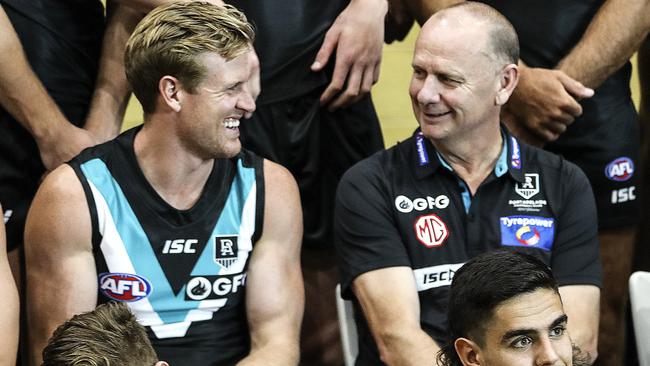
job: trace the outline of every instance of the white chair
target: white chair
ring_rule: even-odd
[[[650,272],[637,271],[630,276],[629,283],[630,297],[633,321],[638,355],[640,366],[650,366]]]
[[[337,312],[342,342],[345,366],[354,366],[355,361],[358,353],[358,339],[356,325],[354,318],[353,305],[351,301],[345,300],[341,297],[341,289],[340,284],[337,284],[336,289],[336,298]]]

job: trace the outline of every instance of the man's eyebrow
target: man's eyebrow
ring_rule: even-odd
[[[506,343],[509,340],[515,337],[522,336],[534,336],[537,332],[537,330],[533,328],[520,328],[522,329],[517,329],[506,332],[502,337],[501,340],[502,343]],[[547,329],[552,329],[563,323],[567,322],[568,318],[566,314],[562,314],[562,315],[555,319],[550,325]]]
[[[549,329],[552,329],[563,323],[566,323],[568,320],[568,318],[566,314],[563,314],[553,321],[549,327]]]

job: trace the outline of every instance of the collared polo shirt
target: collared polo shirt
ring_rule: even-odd
[[[412,268],[420,302],[422,327],[440,346],[445,342],[448,292],[454,273],[469,259],[481,253],[498,248],[527,252],[541,259],[551,267],[560,286],[584,284],[600,286],[602,276],[599,258],[596,210],[591,187],[583,172],[575,165],[554,154],[524,144],[503,129],[504,147],[495,169],[478,188],[473,196],[463,190],[464,183],[449,166],[445,167],[432,143],[417,132],[409,139],[358,163],[345,174],[338,188],[335,215],[335,241],[340,264],[342,290],[344,298],[352,298],[351,285],[356,277],[366,272],[388,267],[405,266]],[[359,358],[356,365],[381,365],[376,346],[363,316],[357,316],[359,335]]]

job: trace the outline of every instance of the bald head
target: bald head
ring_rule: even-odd
[[[517,64],[519,59],[519,41],[515,30],[511,23],[500,13],[490,6],[480,3],[471,1],[458,4],[435,13],[424,25],[421,31],[421,35],[435,35],[435,30],[439,27],[449,27],[468,32],[475,32],[486,38],[488,48],[484,51],[488,53],[487,56],[502,63],[511,64]]]

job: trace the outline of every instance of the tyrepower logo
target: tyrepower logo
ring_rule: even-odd
[[[605,169],[605,173],[606,177],[612,180],[617,181],[626,181],[630,179],[633,175],[634,171],[634,165],[633,160],[627,157],[619,157],[608,164]]]
[[[436,208],[441,209],[448,207],[449,203],[449,198],[445,195],[440,195],[436,197],[427,196],[424,198],[416,198],[412,200],[409,197],[402,195],[395,197],[395,206],[398,211],[404,213],[409,213],[414,210],[419,211]]]
[[[549,218],[533,216],[509,216],[500,218],[500,224],[502,245],[507,246],[533,247],[545,250],[550,251],[552,247],[554,238],[555,222],[553,218]]]
[[[198,277],[194,277],[187,283],[186,290],[186,300],[190,300],[199,301],[207,299],[210,300],[223,298],[232,293],[236,293],[245,285],[246,279],[246,273],[240,273],[235,275],[210,276]]]
[[[415,223],[414,228],[417,239],[425,246],[429,248],[441,246],[449,236],[449,231],[445,223],[435,214],[420,216]]]
[[[145,298],[151,293],[152,287],[150,283],[143,277],[134,274],[120,273],[103,273],[99,275],[99,291],[109,298],[117,301],[126,302],[133,302]]]

